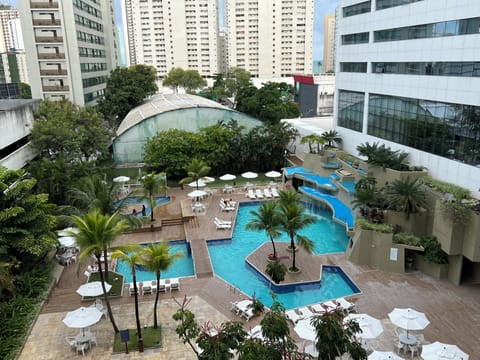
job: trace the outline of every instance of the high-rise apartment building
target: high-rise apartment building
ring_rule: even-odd
[[[256,77],[275,77],[290,76],[294,74],[303,73],[311,74],[313,61],[313,34],[314,0],[226,0],[226,17],[225,21],[227,30],[227,61],[228,67],[242,67]]]
[[[408,152],[410,164],[427,168],[430,175],[441,180],[457,184],[470,190],[479,197],[480,190],[480,2],[476,0],[459,0],[452,2],[433,0],[380,0],[364,1],[340,0],[337,21],[335,120],[346,150],[356,154],[356,148],[360,143],[380,141],[393,148]]]
[[[324,36],[323,59],[323,70],[325,73],[334,71],[335,42],[335,14],[329,14],[324,17]]]
[[[127,53],[127,64],[142,64],[155,66],[159,77],[165,76],[171,68],[178,67],[197,70],[201,76],[208,77],[213,76],[219,70],[218,43],[218,11],[217,0],[122,0],[122,16],[125,28],[124,33],[125,48]]]
[[[14,31],[11,31],[16,28],[16,26],[14,21],[19,19],[19,13],[17,9],[10,5],[6,4],[0,3],[0,52],[10,51],[16,48],[14,42]]]
[[[30,49],[27,61],[30,83],[33,98],[47,98],[53,100],[65,98],[79,105],[94,105],[99,97],[104,94],[108,73],[117,66],[119,61],[116,34],[113,0],[78,0],[68,1],[46,0],[25,1],[21,0],[19,6],[25,49]]]

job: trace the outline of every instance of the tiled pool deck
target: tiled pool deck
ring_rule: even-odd
[[[470,359],[477,359],[480,353],[480,285],[456,286],[444,280],[439,281],[416,271],[404,274],[387,273],[364,266],[356,266],[347,261],[343,254],[321,256],[324,264],[339,265],[360,288],[363,294],[354,297],[359,312],[364,312],[382,320],[385,330],[378,340],[378,350],[393,350],[393,327],[388,318],[388,313],[395,307],[411,307],[426,313],[431,323],[424,331],[426,342],[438,341],[456,344],[470,355]],[[246,298],[238,290],[206,272],[199,278],[181,279],[181,291],[160,295],[159,317],[164,329],[164,346],[160,349],[143,353],[112,354],[112,329],[109,321],[102,320],[91,329],[97,334],[98,345],[85,355],[85,359],[173,359],[178,360],[195,359],[194,354],[178,338],[174,330],[175,325],[171,316],[177,308],[172,296],[180,299],[185,295],[192,297],[190,308],[202,322],[208,320],[218,325],[229,319],[241,320],[230,311],[230,301]],[[76,265],[65,267],[58,283],[53,290],[33,328],[19,359],[62,359],[78,357],[75,353],[69,350],[64,338],[76,332],[66,327],[61,321],[67,312],[84,305],[75,291],[86,280],[83,275],[77,276]],[[193,242],[203,242],[207,239],[231,237],[230,231],[216,230],[212,217],[233,218],[233,214],[219,211],[218,200],[222,195],[218,194],[207,200],[208,207],[205,213],[194,218],[184,226],[165,226],[159,231],[125,235],[119,239],[118,243],[142,243],[163,239],[185,239],[187,233]],[[125,294],[122,298],[112,299],[113,312],[120,328],[135,327],[133,298]],[[175,200],[155,212],[156,218],[175,217],[181,214],[180,200],[187,198],[189,190],[172,189],[168,192]],[[154,295],[140,296],[140,310],[142,323],[152,324]],[[242,188],[231,196],[236,201],[247,201]],[[259,323],[257,318],[246,323],[247,329]],[[304,342],[297,338],[292,328],[291,332],[300,347]]]

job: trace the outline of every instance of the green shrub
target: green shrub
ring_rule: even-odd
[[[443,215],[450,219],[456,224],[466,224],[470,221],[472,214],[471,207],[468,206],[458,201],[453,201],[443,200],[440,205],[441,211]]]
[[[421,246],[421,239],[418,237],[412,234],[408,233],[396,233],[398,234],[394,234],[393,238],[394,242],[401,244],[409,245],[414,246]]]
[[[432,263],[439,264],[448,264],[448,256],[441,248],[441,244],[437,241],[435,237],[431,236],[425,236],[421,238],[421,244],[425,250],[425,260],[426,260]]]
[[[362,218],[358,218],[355,222],[356,226],[362,228],[360,229],[376,231],[383,233],[392,233],[393,229],[392,225],[388,224],[373,224]]]
[[[456,199],[459,200],[466,199],[470,199],[471,197],[470,191],[457,185],[449,183],[434,179],[428,176],[426,176],[421,178],[421,180],[424,184],[437,190],[445,194],[449,193],[453,194]]]

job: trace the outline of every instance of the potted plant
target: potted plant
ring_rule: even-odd
[[[259,316],[264,310],[264,304],[259,300],[255,298],[255,295],[252,299],[252,303],[247,306],[252,309],[255,316]]]

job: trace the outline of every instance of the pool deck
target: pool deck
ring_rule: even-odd
[[[359,312],[367,313],[381,320],[386,331],[380,336],[378,350],[393,350],[393,327],[388,318],[388,314],[394,307],[411,307],[426,313],[431,324],[423,331],[427,342],[440,341],[457,345],[474,359],[480,354],[480,286],[456,286],[445,280],[438,280],[416,271],[400,274],[382,272],[367,266],[357,266],[346,260],[344,254],[318,255],[319,263],[339,266],[355,282],[362,292],[352,298]],[[218,201],[223,196],[238,201],[248,201],[242,188],[231,194],[215,193],[209,200],[207,210],[204,214],[188,217],[184,224],[163,226],[157,231],[122,235],[117,243],[142,243],[164,239],[171,240],[190,239],[198,277],[181,278],[181,291],[160,294],[159,314],[164,330],[164,345],[162,349],[150,351],[143,354],[136,353],[111,355],[112,333],[110,322],[103,320],[91,328],[97,335],[99,344],[85,355],[85,359],[154,359],[158,358],[173,359],[195,359],[192,352],[176,336],[171,316],[177,307],[174,300],[187,296],[193,299],[189,307],[202,322],[209,320],[217,324],[227,320],[244,321],[230,311],[230,301],[245,299],[246,295],[209,272],[211,267],[205,243],[205,239],[219,239],[231,237],[231,230],[217,230],[212,222],[215,216],[226,220],[235,219],[235,213],[226,213],[219,210]],[[44,359],[77,358],[76,354],[68,350],[64,337],[79,331],[68,329],[61,321],[67,312],[82,306],[88,306],[91,302],[82,303],[75,291],[86,280],[81,267],[77,273],[77,266],[74,264],[64,268],[58,281],[44,305],[21,354],[18,359]],[[129,296],[127,290],[121,298],[111,299],[114,314],[120,328],[134,327],[133,297]],[[155,217],[159,219],[170,218],[182,218],[181,202],[192,189],[170,189],[168,193],[173,202],[155,209]],[[142,321],[151,325],[154,295],[139,296]],[[307,273],[310,266],[315,269],[316,264],[297,259],[302,271],[299,275]],[[246,323],[247,329],[258,324],[261,319],[255,318]],[[291,334],[301,347],[304,343],[291,328]],[[264,251],[270,253],[268,245]],[[277,249],[283,249],[280,244]]]

